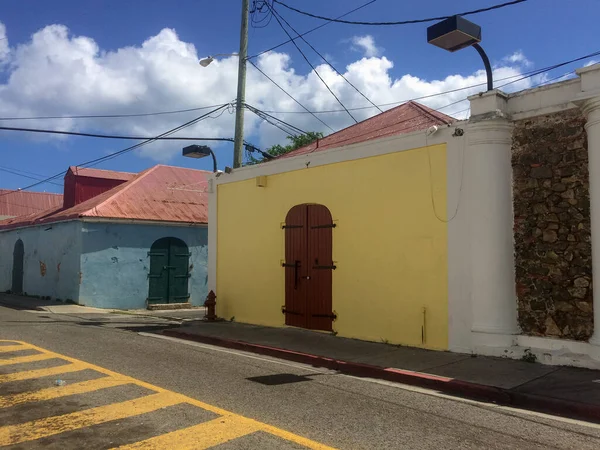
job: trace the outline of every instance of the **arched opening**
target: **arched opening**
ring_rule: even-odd
[[[148,304],[184,303],[189,301],[188,282],[190,276],[189,269],[189,259],[190,255],[188,247],[185,242],[180,239],[171,237],[165,237],[154,242],[149,253],[150,259],[149,287]]]
[[[23,294],[24,263],[24,245],[22,240],[18,239],[14,245],[13,256],[12,284],[11,291],[17,294]]]
[[[315,204],[304,204],[294,206],[287,214],[284,228],[285,232],[285,306],[283,310],[287,325],[319,330],[332,331],[332,322],[335,318],[332,308],[332,271],[336,269],[332,259],[332,241],[334,224],[330,212],[326,206]]]

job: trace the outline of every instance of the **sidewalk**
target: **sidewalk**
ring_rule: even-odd
[[[600,371],[568,367],[550,366],[517,360],[443,352],[342,338],[327,334],[292,328],[275,328],[256,326],[232,322],[213,322],[195,321],[186,323],[176,329],[163,330],[162,334],[209,344],[238,349],[326,368],[355,376],[376,378],[435,389],[449,394],[596,422],[600,423]]]

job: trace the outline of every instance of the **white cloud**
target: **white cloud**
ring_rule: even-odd
[[[110,51],[102,50],[91,37],[73,36],[63,25],[50,25],[36,32],[28,42],[9,49],[7,39],[0,40],[0,52],[9,63],[0,68],[5,82],[0,82],[0,117],[10,116],[123,114],[184,109],[231,102],[236,96],[237,57],[221,59],[204,68],[198,64],[199,56],[194,45],[181,41],[173,29],[164,29],[142,43]],[[426,80],[407,74],[397,78],[392,76],[393,62],[385,57],[368,57],[352,62],[343,71],[343,75],[375,103],[381,105],[485,83],[485,74],[483,70],[467,75],[451,75],[439,80]],[[341,110],[340,106],[314,73],[300,74],[294,70],[290,56],[284,53],[269,52],[254,61],[263,71],[310,110]],[[10,122],[16,126],[148,135],[160,134],[206,112],[199,111],[191,113],[120,119],[69,120]],[[249,65],[246,94],[248,103],[266,111],[283,111],[278,117],[306,131],[331,131],[309,114],[298,114],[302,109],[261,74]],[[233,137],[234,115],[226,111],[217,118],[203,121],[178,133],[179,136]],[[347,108],[359,108],[372,106],[328,66],[323,64],[316,68]],[[245,117],[245,130],[250,141],[264,148],[284,140],[285,134],[248,112]],[[421,100],[425,104],[436,109],[454,103],[441,111],[463,117],[468,106],[465,97],[485,89],[481,86]],[[180,152],[181,146],[162,142],[140,148],[140,154],[162,161]],[[318,115],[336,131],[354,122],[344,111]],[[511,64],[494,68],[495,80],[520,74],[520,68]],[[374,107],[351,112],[357,119],[362,120],[379,112]],[[531,87],[532,79],[525,79],[502,89],[512,91]],[[397,104],[381,107],[387,110]],[[5,31],[1,25],[0,38]]]
[[[593,60],[588,61],[584,66],[586,67],[599,63],[600,61],[592,59]]]
[[[507,56],[502,59],[503,63],[513,64],[518,65],[525,67],[530,67],[533,63],[529,60],[520,49],[512,54]]]
[[[9,54],[9,44],[8,39],[6,33],[6,28],[4,24],[0,22],[0,65],[2,65],[6,60]]]
[[[382,53],[382,49],[376,45],[373,36],[369,35],[362,36],[354,36],[351,40],[354,50],[362,52],[364,56],[368,58],[373,57],[377,57]]]

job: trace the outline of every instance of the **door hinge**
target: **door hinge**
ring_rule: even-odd
[[[287,310],[284,306],[282,306],[281,311],[284,314],[301,315],[301,316],[305,314],[299,312]]]
[[[338,225],[334,223],[330,223],[332,224],[327,224],[311,226],[310,228],[312,229],[329,228],[334,228]]]
[[[302,228],[305,226],[303,225],[282,225],[281,229],[287,229]]]
[[[316,269],[327,269],[334,270],[338,267],[335,265],[316,265],[311,268]]]
[[[330,318],[335,321],[337,318],[337,314],[336,316],[335,312],[333,312],[329,314],[314,314],[310,315],[313,317],[317,317]]]

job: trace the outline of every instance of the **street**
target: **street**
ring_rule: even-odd
[[[450,397],[427,390],[374,380],[356,378],[298,364],[149,334],[174,325],[164,319],[118,314],[59,314],[0,307],[0,444],[13,449],[56,448],[219,448],[228,449],[257,448],[428,449],[432,448],[595,449],[600,447],[600,426],[581,422]]]

